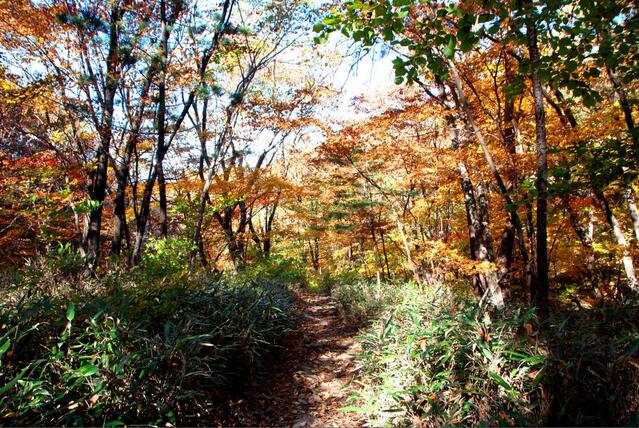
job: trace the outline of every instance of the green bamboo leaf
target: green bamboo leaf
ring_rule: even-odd
[[[511,385],[502,377],[498,374],[492,371],[489,371],[489,376],[505,389],[509,392],[515,392],[515,391]]]
[[[75,317],[75,305],[72,303],[71,302],[68,306],[66,314],[66,318],[68,321],[72,321]]]
[[[23,377],[26,372],[30,367],[31,366],[25,366],[27,367],[23,368],[21,372],[15,377],[1,388],[0,389],[0,396],[4,395],[7,392],[12,389],[15,384]]]
[[[99,372],[98,368],[92,365],[84,365],[82,366],[73,373],[78,377],[88,377],[93,375]]]
[[[447,45],[444,52],[445,57],[450,59],[454,58],[455,52],[456,43],[456,39],[453,35],[448,35],[447,38]]]
[[[9,349],[11,345],[11,341],[9,338],[0,348],[0,357],[2,357]]]

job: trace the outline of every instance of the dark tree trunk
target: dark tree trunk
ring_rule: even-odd
[[[114,199],[114,232],[111,250],[111,253],[116,256],[120,255],[122,247],[122,241],[127,234],[126,207],[126,192],[128,173],[124,168],[120,167],[116,172],[117,187]]]
[[[160,4],[162,27],[162,32],[160,62],[160,72],[158,102],[157,125],[158,138],[157,143],[158,148],[157,153],[162,155],[156,157],[157,178],[159,191],[159,208],[160,212],[159,217],[162,238],[166,238],[168,234],[168,219],[166,193],[166,184],[165,180],[163,162],[166,151],[165,147],[166,125],[166,77],[168,65],[168,53],[169,23],[167,22],[166,7],[166,0],[161,0]]]
[[[151,67],[148,71],[145,82],[140,95],[141,102],[135,115],[129,137],[126,144],[125,151],[121,164],[117,167],[115,172],[117,183],[117,187],[114,202],[114,233],[111,251],[114,256],[119,256],[121,252],[123,238],[126,238],[127,244],[130,251],[130,235],[126,217],[126,209],[127,205],[126,196],[126,189],[128,184],[132,158],[135,151],[139,136],[139,134],[147,104],[146,99],[155,75],[155,68]],[[135,205],[136,197],[135,195],[136,189],[134,186],[133,191],[133,200]]]
[[[380,229],[380,237],[384,259],[386,269],[387,277],[387,278],[391,279],[391,273],[390,271],[388,258],[385,241],[384,233],[383,229]]]
[[[540,57],[537,38],[537,24],[534,15],[534,7],[532,1],[526,0],[524,6],[526,10],[526,31],[528,48],[531,65],[531,76],[533,87],[536,133],[537,176],[536,183],[537,196],[536,201],[537,208],[536,215],[536,271],[537,281],[531,286],[531,300],[538,308],[543,316],[548,311],[548,272],[549,268],[547,246],[547,149],[544,99],[540,76]]]
[[[85,244],[87,259],[87,267],[92,273],[96,269],[100,254],[100,240],[102,216],[108,176],[109,153],[112,136],[114,105],[115,98],[120,79],[119,60],[119,24],[122,13],[117,1],[111,7],[109,37],[109,50],[107,56],[107,70],[105,80],[103,113],[99,131],[101,142],[97,157],[97,164],[90,177],[88,191],[89,200],[96,204],[89,212]]]
[[[270,257],[271,250],[272,246],[272,241],[273,225],[277,208],[279,204],[279,193],[278,196],[274,203],[270,213],[267,211],[266,221],[265,228],[265,235],[263,241],[263,253],[266,258]]]
[[[168,209],[166,189],[166,183],[164,173],[164,169],[162,163],[158,163],[158,175],[157,183],[158,181],[159,201],[159,215],[160,229],[161,237],[166,238],[168,235],[168,214],[167,209]]]

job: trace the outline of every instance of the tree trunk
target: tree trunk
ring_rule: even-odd
[[[537,246],[536,257],[536,271],[537,280],[531,289],[531,301],[538,307],[543,317],[548,311],[548,270],[549,266],[547,248],[547,152],[546,131],[544,102],[540,76],[540,57],[537,38],[537,24],[534,18],[534,7],[531,0],[525,0],[526,14],[526,31],[528,48],[531,66],[531,76],[533,87],[534,106],[535,112],[537,168],[536,186],[537,194],[536,203],[537,207],[536,216],[536,242]]]
[[[382,229],[380,232],[380,236],[382,245],[382,249],[384,258],[385,266],[386,268],[387,278],[391,279],[391,275],[387,253],[385,242],[384,233]]]
[[[166,79],[168,64],[168,47],[169,31],[166,13],[166,0],[161,0],[160,5],[160,9],[162,25],[162,37],[161,42],[159,88],[158,100],[157,127],[158,136],[157,143],[157,153],[164,152],[161,156],[156,156],[156,161],[157,177],[159,193],[159,203],[160,213],[159,218],[161,229],[161,237],[166,238],[168,234],[168,219],[166,193],[166,187],[163,164],[165,150],[166,120]]]
[[[308,241],[309,252],[311,260],[311,264],[314,271],[318,273],[320,265],[319,254],[319,247],[318,240],[316,237]]]
[[[114,233],[111,251],[113,255],[119,256],[121,252],[123,236],[125,237],[130,251],[130,235],[126,218],[126,209],[127,205],[126,196],[126,190],[128,183],[131,166],[131,162],[139,137],[139,133],[142,123],[147,103],[146,99],[155,75],[155,67],[150,67],[148,71],[144,85],[141,91],[140,97],[141,101],[133,121],[132,127],[126,145],[121,165],[117,167],[115,172],[117,183],[116,195],[114,202]],[[133,191],[133,200],[135,206],[136,196],[136,189],[134,186]]]
[[[121,252],[123,238],[127,235],[126,206],[126,189],[128,176],[128,172],[124,168],[120,167],[116,172],[117,187],[114,199],[114,232],[111,250],[111,254],[115,256],[119,256]]]
[[[421,285],[422,283],[419,272],[418,266],[414,263],[411,252],[409,243],[406,236],[403,222],[399,218],[399,216],[396,216],[396,222],[402,241],[407,259],[415,281],[417,285]]]
[[[633,229],[636,242],[639,243],[639,211],[638,211],[635,199],[635,193],[631,187],[626,191],[626,195],[625,195],[628,207],[629,207],[630,214],[633,225]]]
[[[607,66],[607,71],[609,78],[612,83],[619,100],[620,105],[624,114],[624,118],[633,143],[633,150],[635,162],[639,162],[639,133],[635,125],[632,113],[632,107],[630,101],[629,101],[623,84],[617,75],[615,68]]]
[[[131,260],[133,264],[139,264],[150,211],[150,205],[154,186],[156,181],[160,182],[159,188],[160,196],[160,212],[161,232],[163,237],[167,237],[167,208],[163,161],[169,147],[166,143],[166,77],[168,62],[168,41],[170,34],[170,24],[167,20],[166,7],[166,0],[160,1],[161,27],[160,57],[159,74],[159,84],[157,121],[156,126],[158,135],[153,167],[146,182],[140,207],[140,214],[136,223],[136,239]],[[176,130],[180,125],[186,113],[184,110],[182,116],[177,120]],[[190,102],[183,108],[188,111],[193,100],[189,98]]]
[[[381,263],[378,248],[376,234],[375,235],[374,217],[371,217],[370,223],[371,225],[371,232],[373,248],[376,277],[378,291],[381,290],[381,277],[382,273],[380,273],[381,269]]]
[[[577,217],[577,213],[573,210],[568,194],[563,199],[563,204],[568,214],[571,225],[580,242],[586,253],[586,275],[590,286],[594,286],[595,268],[594,270],[595,260],[595,255],[593,249],[593,236],[594,232],[593,215],[591,211],[589,211],[589,220],[587,229],[581,226]]]
[[[105,79],[103,112],[99,131],[101,143],[98,153],[97,164],[89,180],[88,196],[90,201],[96,205],[91,207],[88,218],[85,246],[87,258],[87,267],[90,272],[94,272],[98,263],[100,252],[100,240],[103,204],[105,198],[108,175],[109,153],[112,136],[113,119],[115,98],[120,79],[119,70],[119,25],[122,13],[116,1],[111,7],[109,37],[109,50],[107,56],[107,71]]]
[[[498,281],[503,292],[509,289],[511,283],[510,278],[510,270],[513,260],[513,255],[515,235],[515,229],[511,221],[507,220],[507,224],[504,227],[496,260],[496,264],[498,265]]]
[[[163,164],[159,162],[158,167],[158,179],[157,179],[159,195],[159,213],[160,233],[162,238],[167,238],[168,234],[168,213],[167,211],[168,207],[166,191],[166,182],[165,180]]]
[[[612,211],[604,194],[601,190],[594,190],[593,192],[600,204],[605,214],[605,216],[611,228],[616,241],[622,251],[622,261],[628,282],[628,286],[635,292],[639,292],[639,283],[636,276],[633,262],[629,246],[627,242],[624,234],[613,212]]]
[[[483,225],[480,204],[475,196],[475,192],[465,164],[461,161],[458,166],[466,210],[469,234],[469,238],[471,245],[471,259],[481,262],[492,262],[490,255],[491,251],[486,245],[485,241],[488,235],[492,238],[490,232],[487,236],[484,230],[489,229],[488,225]],[[478,273],[473,276],[473,289],[477,297],[480,298],[487,292],[490,300],[495,307],[500,308],[504,307],[504,300],[502,291],[495,273],[484,274]]]

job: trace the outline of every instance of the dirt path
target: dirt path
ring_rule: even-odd
[[[355,374],[354,355],[359,352],[358,344],[353,336],[354,332],[348,330],[339,317],[335,302],[328,296],[302,295],[294,315],[297,319],[297,327],[287,338],[284,350],[260,378],[254,379],[246,388],[242,398],[232,401],[233,418],[227,423],[242,426],[292,426],[296,427],[361,426],[363,422],[359,414],[341,411],[340,407],[348,405],[347,399],[349,395],[348,386]]]

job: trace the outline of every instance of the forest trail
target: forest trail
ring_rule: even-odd
[[[364,422],[359,414],[342,411],[341,407],[348,405],[349,385],[356,374],[355,357],[360,348],[354,337],[355,332],[344,324],[339,315],[335,301],[329,296],[305,294],[300,296],[293,314],[296,318],[295,329],[286,337],[285,348],[265,370],[261,376],[257,377],[245,387],[241,397],[231,402],[232,415],[225,425],[252,426],[291,426],[295,427],[346,426],[361,426]]]

